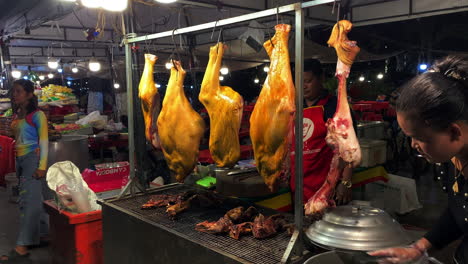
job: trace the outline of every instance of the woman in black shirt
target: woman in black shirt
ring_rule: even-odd
[[[434,64],[427,72],[417,76],[404,86],[396,103],[397,119],[401,128],[406,135],[412,138],[412,146],[429,161],[435,163],[444,162],[451,160],[457,168],[457,172],[453,178],[453,186],[449,193],[449,203],[439,220],[427,234],[409,247],[385,249],[369,253],[374,256],[385,257],[380,263],[405,263],[419,259],[431,247],[441,248],[458,239],[462,241],[454,255],[454,263],[461,264],[468,264],[468,126],[468,57],[448,56]]]

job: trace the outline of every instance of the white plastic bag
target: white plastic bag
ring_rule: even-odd
[[[100,112],[98,111],[94,111],[92,112],[83,118],[75,122],[76,124],[83,125],[89,125],[98,129],[103,129],[106,127],[107,123],[107,116],[100,115]]]
[[[62,161],[54,164],[48,169],[47,176],[47,182],[50,189],[55,190],[58,198],[59,206],[67,208],[70,211],[74,213],[83,213],[97,210],[101,210],[101,206],[96,203],[97,199],[98,199],[95,193],[91,190],[83,179],[79,170],[71,161]]]

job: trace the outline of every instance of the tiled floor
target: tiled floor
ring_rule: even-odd
[[[446,205],[447,201],[447,196],[442,190],[439,182],[433,182],[432,171],[427,171],[417,182],[417,189],[420,201],[424,208],[412,212],[405,215],[395,216],[401,224],[406,224],[423,229],[429,229],[434,222],[438,219],[439,215]],[[7,194],[0,186],[0,254],[5,254],[14,246],[17,232],[17,226],[18,212],[17,205],[9,202]],[[43,264],[50,263],[50,256],[48,248],[31,249],[31,261],[26,263]],[[443,250],[431,252],[431,255],[435,257],[444,263],[451,263],[451,256],[456,246],[456,242]],[[412,176],[404,168],[395,174],[407,177]],[[412,233],[415,239],[423,235],[425,230],[413,231]]]

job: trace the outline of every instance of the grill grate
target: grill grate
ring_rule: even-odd
[[[139,208],[148,200],[150,195],[159,194],[176,194],[182,192],[196,189],[184,185],[180,185],[170,189],[160,190],[147,195],[128,198],[115,201],[110,201],[109,203],[126,210],[181,234],[185,235],[197,243],[211,249],[216,249],[235,256],[246,262],[254,263],[275,264],[279,263],[290,240],[290,236],[285,232],[280,233],[270,238],[258,240],[251,236],[243,236],[238,240],[233,239],[226,235],[216,235],[195,231],[195,224],[205,221],[216,221],[225,214],[227,210],[242,205],[247,208],[248,204],[236,199],[227,199],[220,208],[208,208],[198,209],[192,208],[182,213],[174,220],[169,218],[165,212],[165,208],[160,208],[144,210]],[[256,207],[260,212],[267,216],[278,212],[270,209]],[[286,219],[292,223],[293,219],[291,215],[286,215]]]

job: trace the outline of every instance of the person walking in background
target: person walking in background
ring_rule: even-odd
[[[0,264],[13,263],[20,263],[25,259],[29,257],[28,246],[39,245],[48,235],[49,228],[48,221],[48,217],[43,208],[43,201],[46,194],[45,183],[45,179],[47,166],[48,144],[48,129],[46,115],[38,109],[38,100],[34,93],[34,85],[31,81],[20,79],[13,82],[12,98],[14,117],[12,124],[16,142],[16,172],[19,178],[20,197],[19,198],[20,213],[19,226],[19,232],[15,248],[11,250],[8,254],[0,257]]]

